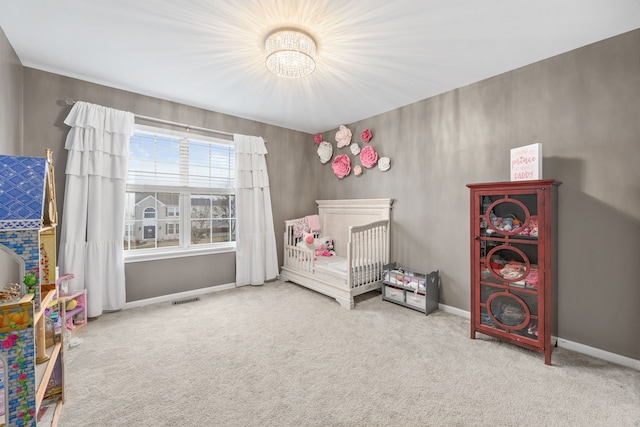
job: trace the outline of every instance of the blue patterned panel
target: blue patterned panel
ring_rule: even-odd
[[[0,230],[9,230],[40,229],[42,224],[46,167],[46,158],[41,158],[0,155]]]

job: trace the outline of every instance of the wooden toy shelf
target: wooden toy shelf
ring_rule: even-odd
[[[36,406],[38,412],[47,394],[47,386],[56,366],[56,363],[61,356],[61,352],[63,344],[62,342],[58,342],[53,346],[46,349],[46,354],[49,359],[47,362],[40,364],[36,366],[36,383],[38,386],[36,393]]]
[[[61,294],[60,299],[64,303],[66,322],[66,328],[71,331],[71,334],[74,335],[87,324],[87,313],[86,294],[86,290],[76,291]],[[67,309],[68,305],[70,301],[75,301],[76,306],[72,309]]]
[[[0,168],[4,171],[0,176],[0,205],[4,207],[0,215],[0,248],[16,259],[19,266],[19,274],[10,280],[16,283],[4,288],[13,291],[15,284],[19,284],[21,297],[11,298],[10,293],[4,292],[6,299],[0,306],[0,366],[3,398],[0,404],[0,425],[33,427],[38,426],[56,425],[64,398],[65,313],[67,300],[59,297],[59,284],[56,272],[56,234],[57,218],[54,173],[52,163],[52,152],[48,149],[45,158],[0,155]],[[74,319],[81,314],[75,312]]]
[[[395,262],[384,266],[382,296],[382,300],[391,302],[422,312],[426,315],[437,309],[439,302],[439,270],[428,273],[429,274],[398,266]]]
[[[0,330],[1,352],[5,363],[3,376],[7,399],[3,401],[4,420],[0,419],[0,425],[17,425],[12,417],[6,418],[10,408],[17,404],[20,409],[15,418],[26,421],[18,425],[33,426],[47,425],[37,421],[37,415],[46,399],[48,405],[55,406],[54,413],[59,413],[63,400],[63,357],[64,337],[61,333],[54,339],[54,344],[47,347],[45,337],[45,324],[47,320],[47,309],[55,308],[64,315],[62,301],[58,299],[55,285],[39,285],[40,291],[34,294],[27,293],[17,301],[0,304]],[[41,297],[38,310],[35,309],[37,296]]]
[[[44,402],[48,401],[51,406],[53,401],[55,405],[54,412],[59,415],[64,399],[64,354],[65,338],[62,330],[54,332],[53,345],[49,345],[45,338],[46,330],[47,311],[56,312],[61,316],[60,321],[61,326],[65,324],[64,300],[59,297],[56,284],[41,285],[41,296],[40,309],[34,313],[34,323],[36,330],[36,345],[35,349],[36,365],[35,381],[36,389],[35,399],[36,407],[36,414],[38,414]],[[43,425],[39,421],[36,425]],[[58,420],[56,415],[53,420]]]

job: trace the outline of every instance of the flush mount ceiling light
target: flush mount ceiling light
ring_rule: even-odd
[[[316,65],[314,60],[316,52],[316,45],[314,39],[306,33],[296,29],[280,29],[269,34],[265,40],[266,66],[270,71],[279,76],[287,78],[300,78],[311,74],[315,69]]]

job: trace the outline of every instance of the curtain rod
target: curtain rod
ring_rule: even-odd
[[[206,128],[180,123],[152,117],[135,114],[134,113],[134,117],[138,119],[158,123],[179,127],[185,128],[187,131],[192,130],[219,134],[233,137],[233,133]],[[64,102],[70,106],[75,104],[77,102],[71,98],[65,98]]]

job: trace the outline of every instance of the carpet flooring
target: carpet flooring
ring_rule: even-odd
[[[332,299],[293,284],[277,281],[258,287],[244,287],[203,295],[200,301],[184,304],[160,303],[104,315],[92,321],[78,334],[83,344],[66,352],[66,395],[59,426],[490,426],[640,426],[640,372],[561,348],[554,349],[551,366],[545,365],[543,355],[486,337],[470,340],[468,319],[438,311],[426,315],[382,300],[378,291],[357,298],[355,310],[345,310]]]

